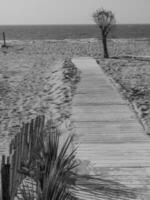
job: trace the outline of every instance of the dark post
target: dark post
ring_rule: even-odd
[[[1,184],[2,196],[2,200],[10,200],[9,187],[10,183],[9,185],[10,177],[10,165],[9,158],[7,158],[7,163],[5,163],[5,157],[3,154],[2,158],[1,173]]]
[[[4,46],[3,44],[4,48],[6,45],[6,41],[5,32],[3,32],[3,36]]]

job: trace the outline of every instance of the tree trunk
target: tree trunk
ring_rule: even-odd
[[[103,47],[104,53],[104,58],[109,58],[109,56],[107,46],[107,37],[103,35],[102,36]]]

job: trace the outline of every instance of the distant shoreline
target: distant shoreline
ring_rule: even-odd
[[[0,39],[2,39],[2,33],[5,32],[7,41],[8,40],[56,40],[73,39],[77,39],[96,38],[100,38],[100,32],[97,26],[93,24],[89,25],[9,25],[1,25],[0,28]],[[145,38],[150,38],[150,24],[144,24],[140,25],[132,24],[121,24],[116,26],[116,27],[112,32],[109,37],[115,39],[120,39],[124,38],[124,39]]]
[[[24,43],[22,44],[27,43],[33,43],[34,45],[34,42],[39,42],[37,41],[42,42],[42,41],[45,42],[50,42],[54,43],[61,42],[78,43],[82,42],[80,43],[84,42],[82,43],[91,42],[96,42],[101,41],[101,38],[79,38],[73,39],[67,38],[69,39],[27,39],[21,40],[23,39],[18,40],[14,39],[8,39],[7,41],[8,45],[10,42],[10,44],[12,43],[17,44],[17,43],[19,44]],[[150,41],[150,37],[148,38],[108,38],[108,41],[119,41],[119,40],[123,42],[123,41],[127,42],[128,41]],[[0,44],[3,44],[3,40],[1,38],[0,40]]]
[[[96,26],[94,23],[92,24],[0,24],[0,28],[2,26]],[[147,23],[136,23],[138,24],[130,23],[129,24],[127,23],[121,24],[123,23],[117,23],[116,26],[141,26],[145,25],[143,26],[148,25],[149,27],[150,23],[149,24]]]

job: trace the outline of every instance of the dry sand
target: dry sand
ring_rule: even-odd
[[[52,71],[55,71],[55,67],[61,67],[63,61],[66,57],[85,56],[90,56],[98,58],[102,56],[102,49],[101,42],[96,39],[85,39],[83,40],[68,40],[58,41],[54,40],[50,41],[46,40],[28,41],[7,41],[10,46],[8,49],[0,49],[0,123],[1,121],[0,130],[0,149],[1,153],[5,153],[8,146],[9,137],[10,139],[17,131],[22,121],[27,121],[39,114],[45,114],[50,115],[55,109],[59,102],[52,102],[52,84],[57,88],[57,84],[60,85],[60,78],[52,75]],[[150,55],[149,40],[109,40],[108,44],[109,46],[109,50],[113,56],[126,54],[141,55]],[[53,94],[56,100],[57,95]]]
[[[97,58],[101,58],[103,54],[101,42],[96,39],[86,39],[82,40],[68,40],[58,41],[54,40],[48,41],[49,40],[25,41],[7,41],[11,48],[5,49],[0,49],[0,156],[8,153],[9,142],[12,137],[17,133],[22,122],[30,121],[33,118],[39,114],[44,114],[51,119],[51,115],[62,125],[64,120],[70,126],[69,120],[64,119],[64,116],[70,117],[70,111],[71,101],[66,103],[63,98],[64,96],[64,92],[68,91],[69,85],[62,82],[62,73],[61,69],[63,61],[66,57],[87,56],[91,56]],[[113,77],[119,77],[120,82],[119,84],[126,82],[126,83],[130,89],[130,83],[132,79],[136,80],[134,84],[141,84],[144,78],[147,87],[150,87],[149,79],[150,63],[148,62],[144,63],[139,61],[132,60],[132,62],[127,60],[124,61],[120,60],[114,61],[110,60],[106,61],[101,59],[101,63],[106,71]],[[109,50],[111,56],[125,55],[150,56],[150,43],[148,39],[143,40],[139,39],[140,40],[108,40]],[[107,69],[109,63],[113,70]],[[146,116],[150,119],[150,115]],[[0,45],[3,44],[1,40]],[[124,94],[127,95],[128,91]],[[143,73],[141,74],[141,69]],[[125,74],[125,76],[121,75]],[[138,82],[138,80],[142,81]]]

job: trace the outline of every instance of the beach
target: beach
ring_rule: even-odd
[[[9,145],[11,140],[19,131],[22,124],[29,122],[34,119],[39,115],[45,115],[47,120],[53,118],[64,135],[67,129],[72,129],[72,125],[70,122],[70,117],[72,114],[72,101],[75,90],[72,90],[72,86],[63,79],[65,60],[69,61],[68,65],[71,71],[72,64],[70,60],[77,57],[92,57],[97,60],[104,72],[120,86],[119,91],[122,95],[131,105],[136,104],[138,111],[140,111],[139,120],[144,119],[148,132],[150,121],[150,105],[149,101],[150,75],[150,61],[145,59],[143,60],[132,58],[132,56],[139,56],[141,57],[150,55],[150,44],[148,39],[108,39],[108,47],[111,59],[103,59],[103,50],[101,40],[94,38],[89,38],[85,39],[76,39],[54,40],[8,40],[7,42],[8,48],[0,48],[0,123],[1,121],[0,130],[0,156],[9,154]],[[0,45],[2,45],[2,41],[0,41]],[[67,128],[63,126],[69,126]]]
[[[1,124],[0,128],[1,136],[1,154],[8,152],[8,145],[11,137],[13,137],[19,129],[21,123],[24,122],[29,121],[36,116],[40,114],[45,114],[49,115],[53,109],[51,98],[52,76],[52,72],[55,68],[57,66],[61,67],[63,61],[67,58],[87,56],[93,57],[98,59],[103,57],[103,52],[101,42],[94,38],[93,39],[63,40],[31,40],[23,41],[11,40],[7,41],[9,48],[0,48],[0,99],[0,120]],[[150,55],[150,49],[148,40],[118,39],[108,41],[110,56],[134,55],[141,56]],[[117,60],[114,64],[116,72],[111,73],[118,75],[120,65],[126,66],[126,62]],[[140,61],[132,62],[133,68],[138,65],[140,69]],[[56,80],[54,84],[58,84],[59,80]],[[116,62],[118,67],[116,69]],[[145,79],[148,79],[147,75]],[[113,63],[111,60],[110,63]],[[149,65],[148,61],[147,65]]]

